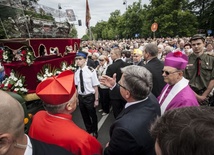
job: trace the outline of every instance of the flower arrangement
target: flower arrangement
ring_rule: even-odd
[[[61,71],[69,70],[76,71],[76,65],[74,64],[69,65],[66,61],[63,61],[61,64]]]
[[[61,62],[60,68],[51,68],[51,65],[49,64],[44,65],[40,72],[37,74],[37,78],[39,81],[43,81],[49,77],[51,77],[59,74],[64,71],[69,70],[71,70],[75,72],[76,71],[76,67],[75,64],[73,64],[69,65],[66,61],[62,61],[64,62]]]
[[[19,50],[15,50],[13,51],[10,49],[6,47],[3,50],[3,62],[5,62],[9,63],[13,61],[21,61],[27,64],[27,65],[31,65],[34,62],[35,58],[35,57],[31,48],[29,47],[23,47],[23,48]]]
[[[20,95],[23,95],[27,93],[28,91],[29,90],[25,88],[25,76],[19,75],[21,74],[16,73],[12,70],[9,77],[6,77],[4,81],[3,80],[0,88],[2,89],[2,90],[15,92],[16,93]]]
[[[6,63],[12,62],[14,55],[13,56],[13,51],[7,47],[3,48],[3,62],[8,62]]]
[[[56,75],[58,71],[55,67],[53,68],[52,69],[50,64],[45,64],[47,65],[44,65],[39,73],[37,74],[37,78],[39,81],[43,81],[49,77],[55,76]]]
[[[26,62],[30,67],[31,63],[32,65],[35,59],[35,57],[31,48],[27,47],[25,47],[21,49],[21,61]]]

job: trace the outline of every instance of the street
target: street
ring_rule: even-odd
[[[113,115],[112,110],[111,110],[109,114],[104,116],[101,115],[102,113],[103,112],[99,113],[98,111],[100,108],[100,106],[99,105],[96,109],[97,111],[98,121],[98,140],[102,145],[104,149],[107,142],[109,142],[109,129],[111,125],[114,121],[115,119]],[[79,108],[79,106],[77,106],[76,111],[72,113],[73,117],[73,121],[81,128],[85,130],[85,128],[81,114]]]

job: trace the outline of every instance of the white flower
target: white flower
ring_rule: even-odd
[[[7,55],[3,55],[3,57],[6,61],[8,58],[8,56]]]
[[[23,84],[21,83],[19,83],[19,87],[23,87]]]
[[[54,74],[52,73],[49,73],[47,74],[49,78],[50,77]]]
[[[21,89],[20,87],[20,91],[25,92],[29,91],[27,89],[22,87]]]
[[[56,74],[60,74],[61,72],[62,71],[57,71]]]
[[[19,88],[15,88],[14,91],[18,92],[20,89]]]
[[[43,76],[37,75],[37,79],[40,81],[44,80],[43,79]]]
[[[28,58],[26,61],[28,64],[31,63],[31,60]]]

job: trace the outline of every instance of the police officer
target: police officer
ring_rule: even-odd
[[[97,118],[96,111],[95,107],[98,106],[98,87],[99,83],[96,72],[93,68],[86,65],[86,63],[87,53],[83,52],[84,51],[79,51],[76,55],[75,59],[76,63],[79,68],[78,69],[75,73],[75,85],[77,86],[78,94],[79,106],[87,132],[91,134],[93,136],[97,138],[98,136],[98,132],[97,134],[98,126],[97,128],[98,123]]]

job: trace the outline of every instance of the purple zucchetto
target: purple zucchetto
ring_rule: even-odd
[[[167,55],[165,59],[164,66],[168,66],[173,67],[179,70],[183,70],[185,69],[188,62],[188,57],[180,51],[175,51],[177,52],[171,52],[168,54]]]

